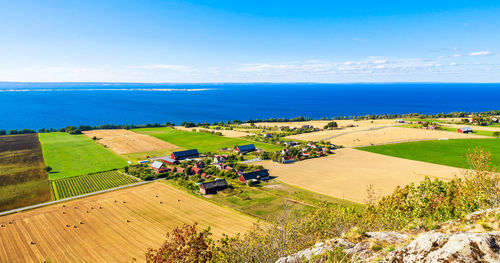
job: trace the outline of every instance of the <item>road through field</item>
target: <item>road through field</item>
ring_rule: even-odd
[[[413,182],[419,182],[427,176],[431,178],[451,179],[456,175],[460,175],[460,169],[452,167],[404,159],[367,152],[350,148],[335,150],[335,155],[307,160],[290,164],[281,164],[269,161],[258,163],[270,170],[271,175],[286,183],[331,196],[361,203],[365,201],[367,186],[372,185],[382,196],[390,193],[398,186],[403,186]]]
[[[4,225],[0,230],[0,262],[128,262],[135,258],[140,262],[144,262],[144,254],[148,248],[157,248],[164,241],[166,232],[185,223],[190,224],[198,221],[200,229],[210,226],[215,238],[221,237],[222,233],[233,235],[239,232],[244,232],[252,227],[257,220],[239,212],[208,202],[161,182],[155,182],[139,186],[80,199],[10,215],[0,217],[0,224]]]

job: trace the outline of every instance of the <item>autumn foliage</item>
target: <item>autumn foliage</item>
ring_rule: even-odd
[[[150,248],[146,254],[146,261],[151,263],[176,262],[191,262],[195,263],[208,262],[212,261],[214,246],[213,242],[210,237],[211,233],[209,228],[199,231],[197,229],[197,222],[192,225],[185,224],[181,227],[176,228],[166,234],[166,240],[159,249],[152,249]]]

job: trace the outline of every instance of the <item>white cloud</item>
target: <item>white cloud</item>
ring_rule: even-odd
[[[463,56],[460,54],[455,54],[450,57],[457,58]]]
[[[144,65],[132,67],[132,68],[145,69],[164,69],[178,71],[185,71],[190,69],[190,67],[182,65],[161,64],[160,64],[156,64],[152,65]]]
[[[453,66],[457,65],[457,63],[455,62],[453,62],[448,65]]]
[[[475,52],[469,53],[469,56],[482,56],[494,54],[490,51],[481,51],[479,52]]]

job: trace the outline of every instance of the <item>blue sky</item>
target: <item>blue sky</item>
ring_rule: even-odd
[[[0,81],[101,81],[126,82],[500,82],[500,1],[257,1],[173,1],[82,0],[46,1],[0,0]]]

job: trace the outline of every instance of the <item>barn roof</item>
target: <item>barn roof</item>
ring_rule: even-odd
[[[190,149],[192,150],[179,151],[171,153],[173,154],[175,158],[180,158],[188,156],[198,155],[198,150],[196,149]]]
[[[256,148],[254,144],[249,144],[247,145],[237,146],[238,150],[243,151],[255,150]]]
[[[158,161],[155,161],[151,166],[153,167],[151,168],[160,169],[163,165],[163,163]]]
[[[224,179],[220,180],[214,180],[216,181],[202,183],[200,187],[201,187],[207,190],[221,187],[225,187],[228,186],[227,181]]]
[[[270,176],[267,170],[257,170],[255,171],[244,173],[241,174],[245,180],[245,181],[249,180],[262,178]]]

